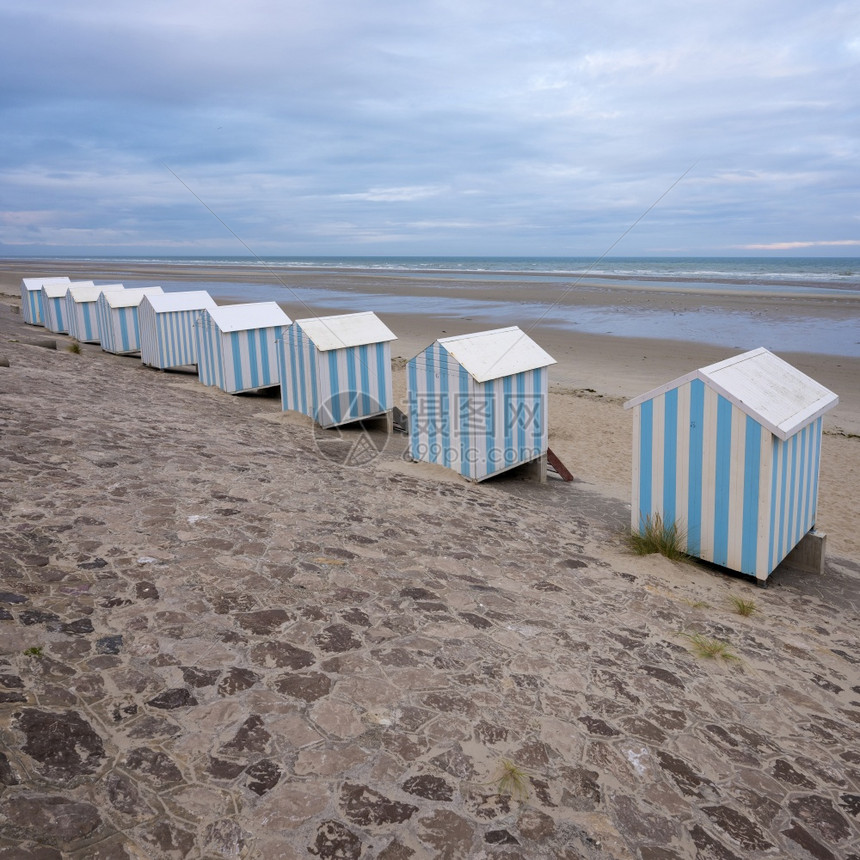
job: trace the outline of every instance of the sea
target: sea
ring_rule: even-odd
[[[530,331],[543,326],[590,333],[699,342],[740,349],[764,346],[774,350],[860,357],[860,257],[669,257],[345,256],[202,256],[168,257],[88,258],[98,261],[200,266],[209,272],[194,288],[206,289],[214,296],[253,301],[274,300],[286,304],[291,314],[311,315],[367,310],[378,312],[438,315],[442,306],[445,314],[484,324],[517,325]],[[641,306],[626,308],[599,301],[599,289],[593,305],[565,305],[564,294],[587,285],[626,285],[678,294],[677,309],[669,311]],[[697,305],[696,296],[705,292],[726,295],[762,294],[787,301],[779,314],[770,316],[752,304],[746,309]],[[373,291],[373,277],[412,280],[416,288],[432,286],[433,295],[404,295]],[[253,282],[220,281],[212,273],[222,266],[254,269]],[[491,298],[470,296],[479,286],[511,284]],[[806,302],[793,313],[791,299],[819,298],[820,316]],[[343,275],[364,274],[366,285],[344,287]],[[188,280],[160,284],[167,290],[188,290]],[[301,272],[314,272],[313,286],[301,284]],[[318,276],[330,272],[331,286]],[[128,287],[144,284],[124,281]]]

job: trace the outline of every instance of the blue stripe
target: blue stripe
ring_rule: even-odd
[[[779,448],[777,437],[771,435],[771,489],[770,512],[770,520],[768,542],[769,549],[768,556],[768,575],[774,568],[774,545],[776,537],[776,512],[779,505],[779,501],[776,496]]]
[[[133,325],[134,335],[134,340],[133,347],[130,345],[130,350],[139,350],[141,345],[140,337],[139,314],[139,307],[134,308],[130,308],[130,314]]]
[[[517,404],[513,403],[512,395],[513,389],[513,378],[509,375],[502,378],[502,405],[503,425],[502,429],[504,450],[503,455],[504,467],[509,467],[515,460],[513,449],[513,425],[516,420]]]
[[[93,339],[92,322],[90,311],[92,303],[86,302],[81,305],[84,327],[84,340],[89,341]]]
[[[755,574],[758,543],[759,488],[761,464],[761,426],[751,417],[746,415],[743,506],[741,569],[744,573]]]
[[[548,370],[540,367],[532,372],[534,391],[534,432],[533,441],[535,450],[543,452],[544,442],[544,436],[548,431],[548,405],[544,395],[547,385]]]
[[[689,464],[687,544],[690,554],[698,556],[701,552],[702,489],[703,471],[704,402],[705,386],[701,380],[695,378],[690,385],[691,404],[690,409]]]
[[[678,388],[666,392],[664,400],[664,446],[663,469],[663,520],[668,525],[673,524],[677,518],[676,508],[677,452],[678,400]]]
[[[234,379],[233,384],[234,390],[242,390],[244,387],[243,373],[241,361],[240,340],[239,333],[234,331],[230,333],[229,341],[232,357],[232,366]]]
[[[358,402],[357,398],[358,390],[358,375],[356,371],[357,355],[357,351],[355,347],[346,347],[344,351],[347,369],[347,386],[348,392],[347,411],[343,418],[355,418],[360,417],[358,414]],[[340,396],[340,391],[338,391],[336,396]]]
[[[640,448],[639,455],[640,459],[639,492],[639,526],[640,530],[644,527],[646,519],[651,515],[653,442],[653,400],[647,400],[640,406]]]
[[[130,312],[134,309],[128,308],[119,308],[118,313],[121,342],[121,347],[123,351],[127,352],[131,350],[131,346],[129,338],[128,325],[128,321],[126,311]]]
[[[790,439],[790,468],[789,472],[790,494],[788,497],[788,523],[786,537],[787,539],[786,552],[788,552],[794,543],[796,513],[795,502],[795,492],[797,485],[798,436],[796,435]]]
[[[370,373],[369,363],[371,359],[370,353],[370,349],[368,345],[361,345],[358,349],[359,372],[361,383],[361,389],[362,415],[368,415],[385,407],[381,402],[381,398],[377,398],[377,402],[376,406],[372,405],[374,400],[371,396]],[[378,359],[378,350],[381,344],[377,345],[377,361]],[[381,376],[379,380],[381,386],[382,381]]]
[[[732,414],[732,403],[719,394],[717,406],[716,469],[715,479],[714,514],[714,563],[726,566],[728,559],[728,541],[730,497],[730,487],[732,436],[731,432]]]
[[[811,526],[810,520],[811,510],[811,490],[813,482],[814,460],[814,425],[810,425],[803,429],[806,434],[806,441],[805,445],[806,453],[806,464],[804,472],[803,496],[804,506],[803,512],[804,534]]]
[[[438,347],[434,344],[424,352],[425,370],[426,400],[424,404],[425,414],[424,419],[427,423],[428,449],[428,459],[432,462],[438,462],[438,447],[437,434],[439,417],[439,397],[436,391],[435,372],[436,350],[443,351],[443,347]]]
[[[781,461],[780,465],[781,473],[781,495],[779,501],[780,510],[777,551],[777,557],[774,562],[778,563],[785,556],[785,528],[787,513],[789,488],[788,483],[788,442],[783,440],[779,446],[781,453]]]
[[[393,407],[389,393],[389,381],[391,377],[391,368],[390,349],[387,343],[381,341],[376,347],[378,389],[377,398],[383,409],[387,410]]]
[[[812,484],[810,490],[810,494],[812,510],[811,514],[812,524],[814,526],[817,519],[817,505],[821,447],[822,439],[822,423],[823,419],[819,417],[814,424],[815,443],[814,454],[814,470],[812,476]]]
[[[454,457],[451,445],[451,434],[452,412],[450,405],[448,354],[443,348],[439,350],[439,369],[440,373],[439,398],[441,408],[439,418],[442,437],[442,462],[447,467],[451,467]]]
[[[498,435],[495,419],[497,394],[496,386],[499,384],[499,380],[490,380],[480,385],[485,404],[485,414],[487,422],[485,430],[485,438],[487,454],[486,463],[486,474],[491,475],[496,471],[501,461],[499,442],[503,440],[503,436]]]
[[[410,454],[413,460],[419,460],[419,398],[417,374],[417,367],[418,355],[407,363],[409,424],[409,432]]]
[[[259,330],[260,364],[263,384],[268,385],[278,380],[273,377],[270,365],[269,350],[270,341],[268,337],[277,337],[280,331],[280,327],[273,327],[272,332],[270,335],[264,330]]]
[[[337,361],[338,355],[338,350],[330,350],[327,355],[328,363],[328,369],[330,381],[332,419],[335,424],[340,423],[342,419],[342,412],[340,398],[340,385],[338,365]],[[316,404],[318,409],[320,404]]]
[[[473,436],[469,419],[470,405],[469,391],[470,383],[470,375],[461,365],[458,372],[459,389],[458,390],[459,398],[458,402],[459,418],[460,450],[460,472],[466,477],[471,479],[474,475],[472,453],[475,447],[476,436]]]
[[[520,410],[524,410],[527,406],[526,391],[526,372],[516,374],[517,400],[516,406],[517,408],[516,418],[517,422],[517,441],[518,459],[523,460],[526,458],[526,429],[528,422],[528,416],[521,414]],[[537,392],[537,398],[541,394]]]
[[[259,362],[259,356],[257,346],[257,338],[255,329],[239,333],[239,339],[236,345],[237,350],[241,351],[241,340],[246,340],[248,348],[250,381],[247,387],[251,389],[260,387]],[[237,387],[237,391],[246,388],[244,383],[241,389]]]

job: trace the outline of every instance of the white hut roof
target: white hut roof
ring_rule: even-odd
[[[124,286],[120,284],[97,285],[89,284],[71,284],[68,289],[68,293],[74,302],[79,303],[92,302],[97,300],[102,293],[109,293],[124,290]]]
[[[230,332],[290,325],[292,321],[276,302],[259,302],[219,306],[207,311],[222,332]]]
[[[625,403],[626,410],[697,378],[708,385],[784,441],[839,403],[837,395],[766,349],[762,347],[699,369]]]
[[[66,276],[60,277],[52,277],[26,278],[22,279],[23,288],[29,291],[34,291],[41,290],[43,285],[52,283],[69,285],[70,279]]]
[[[557,362],[517,326],[439,339],[438,343],[479,383],[552,365]]]
[[[318,350],[325,351],[391,341],[397,339],[391,330],[372,312],[364,312],[349,314],[309,318],[297,320],[295,324],[299,326],[310,339]]]
[[[152,307],[155,312],[159,313],[192,310],[213,309],[217,306],[206,290],[198,291],[164,292],[158,294],[147,295],[145,299]]]
[[[151,287],[138,288],[110,291],[104,293],[106,302],[110,308],[130,307],[134,307],[138,306],[144,297],[148,295],[163,294],[163,289],[159,286],[149,286]]]
[[[65,296],[69,289],[73,286],[94,286],[92,281],[71,282],[48,283],[43,284],[42,289],[47,297],[52,298],[59,298]]]

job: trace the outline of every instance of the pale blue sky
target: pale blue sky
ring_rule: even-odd
[[[99,0],[0,0],[0,254],[246,254],[225,224],[256,254],[603,255],[688,255],[787,254],[860,256],[860,3],[825,0],[654,0],[639,4],[623,0],[411,0],[228,0]]]

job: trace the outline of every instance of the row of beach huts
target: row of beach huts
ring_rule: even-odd
[[[631,525],[635,531],[654,518],[681,526],[689,554],[754,577],[761,583],[803,539],[815,535],[823,414],[839,402],[836,395],[763,347],[692,372],[625,403],[634,416]],[[22,279],[21,291],[23,320],[122,356],[139,354],[143,364],[164,370],[195,365],[201,382],[232,394],[280,385],[282,409],[303,413],[325,428],[393,414],[390,343],[397,338],[375,314],[366,312],[293,320],[273,301],[218,306],[206,291],[164,292],[160,286],[137,288],[52,277]],[[556,361],[517,326],[439,339],[406,363],[410,458],[449,467],[475,482],[531,462],[544,475],[548,448],[548,368]]]

